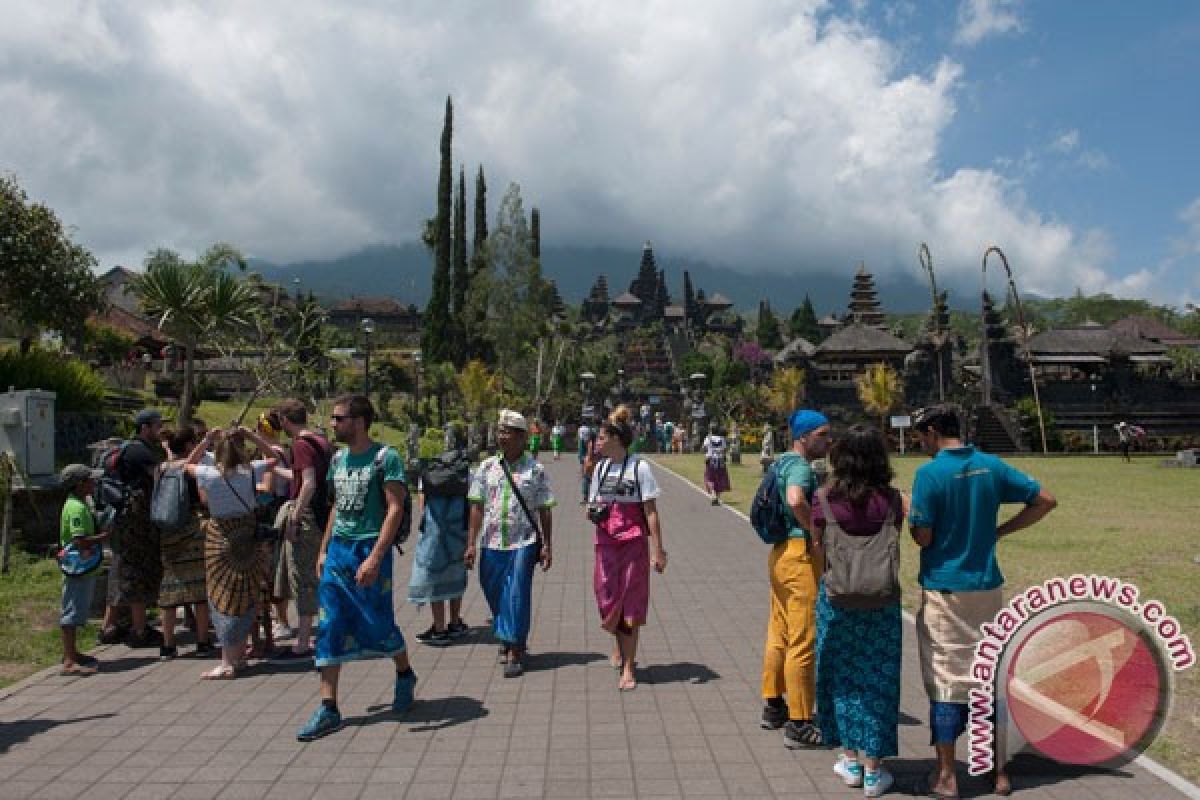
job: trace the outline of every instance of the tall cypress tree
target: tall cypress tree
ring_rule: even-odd
[[[453,349],[453,329],[450,310],[453,291],[451,270],[453,177],[452,170],[452,143],[453,113],[451,97],[447,96],[444,123],[440,144],[441,158],[437,196],[437,214],[434,221],[434,266],[430,299],[426,311],[422,342],[427,362],[436,363],[447,361]]]
[[[530,233],[531,237],[531,254],[534,259],[540,259],[540,210],[535,206],[531,211]]]
[[[473,238],[465,312],[463,317],[464,329],[464,352],[467,357],[489,361],[490,351],[487,340],[487,322],[491,287],[490,262],[486,247],[488,235],[486,196],[487,190],[484,170],[481,164],[478,169],[475,186]]]
[[[465,321],[469,275],[467,259],[465,180],[465,171],[460,167],[458,186],[454,204],[453,239],[452,258],[453,272],[452,325],[454,332],[453,360],[456,365],[461,367],[466,362],[466,326]]]
[[[789,321],[789,332],[792,337],[801,337],[813,344],[820,343],[821,333],[816,314],[809,296],[806,292],[803,303],[793,313]]]
[[[487,190],[483,166],[479,165],[475,187],[474,212],[474,229],[472,257],[477,258],[482,257],[482,249],[488,237],[486,202]]]
[[[760,301],[758,320],[756,330],[756,338],[760,346],[766,349],[778,349],[784,346],[778,320],[771,308],[768,301]]]

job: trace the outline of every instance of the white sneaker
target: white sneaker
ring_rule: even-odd
[[[838,761],[833,767],[833,771],[842,779],[846,786],[851,787],[859,787],[863,785],[864,775],[863,766],[856,760],[850,760],[845,755],[841,755]]]
[[[272,636],[274,640],[281,640],[294,638],[296,634],[295,629],[289,626],[280,623],[276,623],[272,629]]]
[[[881,766],[877,772],[871,773],[865,773],[863,780],[864,796],[868,798],[875,798],[880,797],[886,793],[894,783],[894,779],[890,772]]]

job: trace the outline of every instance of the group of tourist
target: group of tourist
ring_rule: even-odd
[[[502,409],[496,426],[499,452],[472,468],[461,437],[422,475],[410,475],[398,453],[368,436],[375,411],[365,396],[338,398],[329,419],[339,450],[309,428],[303,404],[290,400],[263,417],[255,430],[164,432],[157,411],[139,412],[136,439],[121,448],[132,493],[115,527],[109,605],[102,636],[114,638],[120,605],[129,607],[132,647],[159,641],[162,658],[175,657],[176,608],[190,609],[200,656],[220,650],[221,663],[203,677],[230,679],[242,670],[257,618],[264,620],[263,637],[270,642],[269,605],[293,599],[297,608],[297,644],[280,658],[316,658],[322,701],[297,736],[307,742],[342,728],[336,693],[341,665],[357,659],[390,657],[396,669],[392,709],[401,713],[412,705],[417,681],[392,606],[393,553],[410,488],[418,490],[421,523],[408,599],[432,606],[432,625],[417,640],[443,644],[467,631],[460,612],[468,571],[477,565],[505,677],[518,678],[526,669],[535,570],[553,567],[553,494],[544,466],[528,452],[530,427],[521,413]],[[878,797],[893,784],[882,760],[896,755],[901,665],[901,628],[897,533],[907,518],[912,538],[921,548],[917,629],[920,665],[930,702],[930,729],[938,766],[921,791],[935,797],[957,797],[953,747],[966,726],[971,661],[979,625],[1000,610],[1002,577],[996,561],[996,540],[1038,522],[1056,503],[1036,481],[962,441],[959,409],[945,404],[916,412],[913,427],[933,461],[918,469],[910,497],[894,489],[886,442],[879,430],[854,425],[835,438],[824,414],[801,408],[789,417],[791,445],[773,467],[787,519],[787,535],[770,549],[770,612],[762,662],[763,728],[780,730],[787,748],[840,747],[834,771],[846,784]],[[595,534],[593,585],[601,626],[614,637],[611,658],[621,692],[636,689],[637,638],[647,618],[651,569],[661,573],[668,566],[657,502],[661,492],[650,465],[633,451],[637,423],[623,405],[581,437],[582,505]],[[107,533],[98,531],[85,502],[98,476],[85,466],[64,469],[63,541],[84,549],[100,547]],[[175,468],[185,473],[196,522],[165,537],[151,524],[148,510],[155,478]],[[73,629],[86,620],[91,590],[87,575],[63,582],[64,672],[89,675],[97,663],[76,649]],[[262,507],[269,508],[282,535],[277,549],[262,537]],[[156,602],[164,608],[162,639],[146,624],[145,607]],[[1003,502],[1026,506],[1001,526],[995,522]],[[1011,788],[1002,764],[997,764],[994,790],[1005,795]],[[812,463],[827,457],[830,479],[821,486]],[[719,430],[705,440],[706,453],[720,452]],[[706,487],[715,499],[722,484],[706,470]],[[307,648],[314,614],[318,614],[314,654]],[[291,448],[280,446],[277,433],[287,433]],[[853,584],[873,580],[871,593]],[[210,619],[218,642],[207,640]],[[154,455],[160,441],[167,459]]]
[[[771,607],[763,664],[763,728],[781,730],[787,748],[840,747],[834,771],[849,787],[862,787],[867,798],[883,795],[894,782],[881,760],[896,755],[901,671],[901,627],[897,532],[906,518],[920,554],[917,631],[920,666],[930,703],[929,723],[937,760],[935,772],[914,789],[920,794],[941,798],[958,797],[953,751],[967,724],[971,664],[980,626],[1000,611],[1002,577],[996,559],[996,540],[1035,523],[1056,506],[1054,499],[1038,482],[962,441],[961,414],[955,406],[939,405],[918,411],[912,425],[932,461],[918,469],[910,498],[893,488],[887,445],[878,429],[854,426],[832,439],[828,420],[816,410],[798,410],[788,419],[792,444],[774,466],[791,520],[786,540],[773,545],[769,560]],[[1002,763],[993,774],[995,793],[1010,794],[1011,785]],[[1025,508],[999,526],[996,513],[1003,503],[1022,503]],[[821,487],[811,463],[827,456],[830,479]]]

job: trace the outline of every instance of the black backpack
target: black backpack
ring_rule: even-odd
[[[317,458],[314,464],[315,490],[310,501],[309,507],[313,514],[319,530],[324,531],[327,525],[331,508],[329,500],[328,482],[325,478],[328,474],[332,457],[332,447],[327,444],[322,448],[321,440],[309,433],[298,438],[308,444],[316,453]]]
[[[764,542],[773,545],[785,541],[792,526],[792,517],[786,505],[778,472],[778,460],[767,469],[752,500],[749,517],[753,528]]]
[[[150,520],[163,532],[170,533],[178,531],[185,527],[191,516],[191,503],[187,480],[187,475],[183,467],[175,466],[164,468],[155,483],[150,505]]]
[[[424,468],[421,475],[421,486],[424,493],[429,495],[453,497],[466,496],[469,486],[471,463],[464,450],[453,450],[444,452],[430,460]]]
[[[102,451],[93,465],[102,471],[101,476],[97,479],[93,496],[96,511],[105,513],[115,518],[125,511],[132,491],[123,462],[124,455],[132,440],[126,440],[119,443],[111,445]]]

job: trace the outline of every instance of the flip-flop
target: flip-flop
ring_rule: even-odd
[[[929,776],[920,776],[916,778],[914,783],[902,790],[913,796],[934,798],[934,800],[959,800],[959,795],[956,793],[950,793],[942,792],[933,788],[933,783]]]
[[[201,674],[201,679],[206,680],[232,680],[236,678],[237,670],[233,668],[222,665],[214,668]]]
[[[80,663],[76,663],[69,666],[63,666],[60,672],[60,676],[88,676],[96,674],[99,670],[94,666]]]
[[[999,796],[1008,796],[1012,794],[1012,789],[1011,778],[1006,775],[1003,787],[1000,785],[996,778],[996,773],[994,770],[991,774],[993,785],[993,793]]]
[[[626,680],[622,679],[618,684],[618,691],[634,691],[637,687],[637,681],[635,680],[627,682]]]

